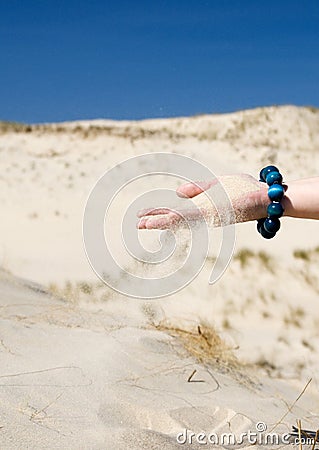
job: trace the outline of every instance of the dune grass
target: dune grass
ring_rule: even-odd
[[[20,132],[28,133],[32,131],[32,126],[27,124],[17,122],[7,121],[0,121],[0,134],[11,133],[22,133]]]
[[[99,282],[95,283],[86,282],[73,282],[67,281],[62,285],[58,285],[54,283],[49,284],[48,289],[51,294],[57,297],[61,298],[66,301],[75,304],[82,300],[87,300],[91,302],[98,301],[107,301],[111,297],[112,293],[104,284]]]
[[[208,369],[211,367],[214,371],[230,375],[240,383],[250,387],[256,387],[256,383],[251,377],[246,370],[247,364],[238,360],[234,353],[234,349],[223,340],[213,326],[207,323],[202,322],[197,325],[186,327],[179,327],[166,321],[164,321],[156,326],[157,329],[165,332],[178,339],[182,346],[190,356],[203,365]]]
[[[237,252],[234,256],[234,261],[239,261],[240,265],[243,269],[247,267],[252,263],[259,262],[261,266],[270,272],[274,273],[273,261],[272,257],[268,253],[261,251],[255,252],[248,248],[243,248]]]

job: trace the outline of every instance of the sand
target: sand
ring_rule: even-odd
[[[1,195],[0,254],[2,270],[0,276],[0,449],[32,448],[135,449],[203,448],[202,444],[178,444],[185,429],[195,433],[256,431],[256,423],[261,421],[279,433],[288,432],[299,418],[306,429],[318,428],[318,351],[319,236],[317,222],[282,218],[282,228],[274,240],[265,242],[257,233],[253,222],[236,225],[236,252],[223,277],[213,285],[207,284],[220,241],[221,229],[210,230],[211,246],[205,268],[190,285],[173,296],[160,300],[144,301],[125,298],[101,284],[87,262],[82,244],[81,226],[84,207],[91,188],[102,173],[125,158],[155,151],[173,152],[194,157],[210,167],[215,174],[246,173],[257,176],[261,167],[269,163],[278,165],[286,180],[317,175],[319,171],[318,143],[319,113],[310,109],[289,106],[280,108],[265,108],[225,115],[129,122],[97,121],[47,125],[32,129],[0,127]],[[147,177],[121,195],[119,205],[114,205],[114,234],[124,206],[141,191],[162,183],[175,189],[181,181]],[[221,354],[214,352],[219,346],[206,329],[216,331],[224,346]],[[157,232],[145,232],[150,246],[157,237]]]
[[[1,434],[1,448],[80,448],[113,449],[180,448],[177,435],[182,443],[185,431],[198,433],[204,429],[207,434],[213,431],[219,435],[232,431],[237,435],[248,430],[256,431],[256,422],[263,421],[281,435],[288,431],[297,418],[303,418],[308,427],[316,427],[317,416],[310,417],[315,405],[315,382],[290,413],[288,409],[297,396],[300,383],[267,379],[259,376],[253,368],[227,367],[216,362],[198,363],[177,339],[146,324],[141,325],[141,318],[135,313],[136,324],[126,325],[115,318],[111,308],[89,312],[52,297],[38,286],[1,272],[1,392],[0,416]],[[201,448],[195,444],[186,448]],[[275,425],[284,416],[282,423]]]

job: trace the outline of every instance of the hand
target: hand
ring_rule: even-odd
[[[187,199],[192,198],[199,209],[185,209],[177,211],[169,208],[158,208],[154,207],[139,211],[138,216],[140,219],[138,223],[138,229],[171,229],[184,226],[189,222],[194,222],[206,220],[211,226],[215,226],[226,225],[230,223],[241,222],[258,219],[266,216],[266,209],[269,202],[267,191],[267,185],[246,174],[232,175],[222,176],[212,181],[191,183],[184,184],[178,188],[176,192],[178,196]],[[229,198],[230,202],[222,202],[218,200],[218,190],[221,184]],[[203,191],[208,191],[215,204],[214,206]],[[227,223],[229,216],[233,218]],[[230,215],[226,213],[234,212]]]

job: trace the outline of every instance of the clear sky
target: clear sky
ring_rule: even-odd
[[[0,120],[31,122],[41,122],[96,118],[133,119],[224,112],[264,105],[281,104],[311,105],[319,107],[319,0],[313,0],[138,0],[0,0]]]

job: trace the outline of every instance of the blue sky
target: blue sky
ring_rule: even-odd
[[[300,1],[215,0],[135,0],[100,1],[48,0],[0,0],[0,120],[40,122],[98,118],[133,119],[225,112],[265,105],[280,104],[312,105],[319,107],[319,0]]]

